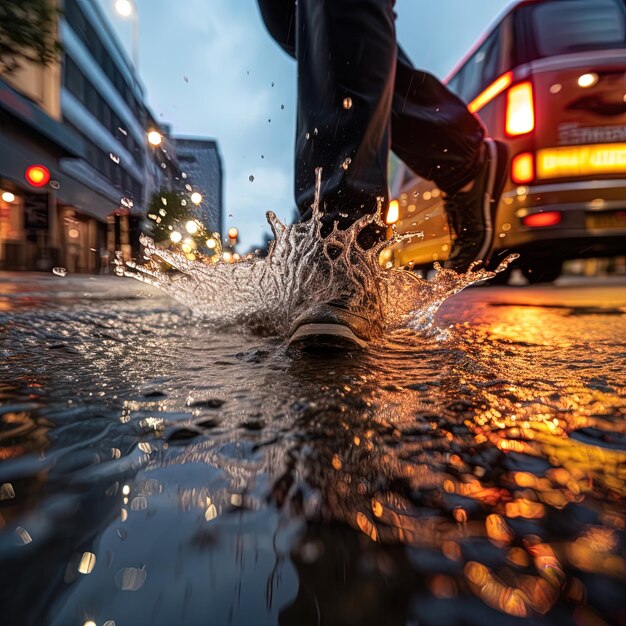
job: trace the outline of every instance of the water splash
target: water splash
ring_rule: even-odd
[[[158,247],[151,238],[142,236],[146,264],[116,260],[116,273],[154,285],[188,307],[211,323],[219,327],[242,326],[260,334],[286,336],[293,321],[318,304],[339,298],[348,299],[349,306],[364,309],[382,333],[402,329],[425,332],[433,329],[435,314],[443,302],[468,286],[487,279],[504,270],[517,255],[508,256],[494,272],[480,268],[480,262],[474,263],[464,275],[435,265],[436,275],[428,281],[405,269],[380,267],[379,255],[384,248],[409,238],[423,236],[420,232],[397,233],[394,228],[391,238],[365,251],[356,240],[362,230],[369,227],[388,228],[382,220],[382,198],[375,214],[363,216],[346,230],[339,230],[337,222],[329,235],[322,237],[322,213],[320,206],[321,172],[318,168],[312,219],[303,223],[284,225],[271,210],[266,216],[274,237],[267,256],[249,255],[234,263],[226,261],[223,254],[212,257],[195,256],[191,259],[180,251]]]

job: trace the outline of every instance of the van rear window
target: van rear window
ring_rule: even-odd
[[[590,50],[626,47],[626,24],[624,8],[619,4],[624,0],[557,0],[532,6],[532,24],[537,51],[540,57]]]

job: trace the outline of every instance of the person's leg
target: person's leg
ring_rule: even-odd
[[[296,8],[295,53],[298,64],[298,103],[295,174],[295,193],[297,206],[304,217],[309,216],[314,197],[316,167],[322,167],[322,208],[326,232],[330,230],[334,221],[338,221],[341,228],[346,228],[364,214],[376,212],[378,196],[386,200],[388,196],[387,166],[391,140],[390,121],[397,51],[393,8],[394,0],[299,0]],[[269,31],[287,52],[293,51],[293,14],[290,3],[285,0],[260,0],[262,14]]]
[[[395,19],[392,0],[299,0],[297,10],[296,54],[298,62],[298,117],[296,145],[296,202],[301,211],[305,211],[313,204],[315,168],[322,167],[322,209],[330,223],[336,219],[344,229],[362,215],[376,211],[376,197],[388,197],[387,167],[390,144],[390,116],[393,94],[396,59]]]
[[[414,69],[404,53],[399,50],[392,117],[393,150],[418,175],[434,182],[444,193],[445,208],[453,234],[452,248],[445,267],[465,272],[474,260],[488,261],[493,244],[495,214],[506,176],[507,150],[505,145],[485,137],[485,131],[479,119],[468,111],[466,104],[430,74]]]
[[[431,74],[414,68],[405,53],[400,48],[398,55],[392,114],[392,150],[419,176],[434,181],[441,190],[449,194],[455,193],[476,177],[479,168],[485,132],[478,118],[469,112],[466,104]]]

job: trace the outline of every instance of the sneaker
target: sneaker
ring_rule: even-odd
[[[294,322],[288,343],[288,347],[310,352],[320,352],[366,348],[376,331],[380,331],[380,324],[377,318],[366,307],[350,304],[347,298],[340,298],[316,306]]]
[[[475,179],[472,189],[466,192],[457,192],[446,197],[444,203],[447,216],[454,235],[451,253],[444,266],[457,272],[466,272],[472,262],[479,260],[487,262],[492,248],[495,216],[507,173],[508,151],[504,143],[491,139],[485,139],[484,161]]]

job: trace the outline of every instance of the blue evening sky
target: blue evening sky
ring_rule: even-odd
[[[172,124],[174,134],[213,137],[219,141],[224,170],[225,227],[237,226],[241,234],[242,251],[260,243],[267,226],[263,213],[271,209],[287,221],[293,213],[292,172],[295,119],[295,64],[273,41],[265,30],[260,18],[256,0],[136,0],[140,23],[139,69],[147,92],[149,105],[158,120]],[[417,65],[443,78],[485,29],[514,0],[396,0],[398,40]],[[130,50],[131,34],[130,21],[115,15],[114,0],[96,0],[105,11],[124,45]]]

